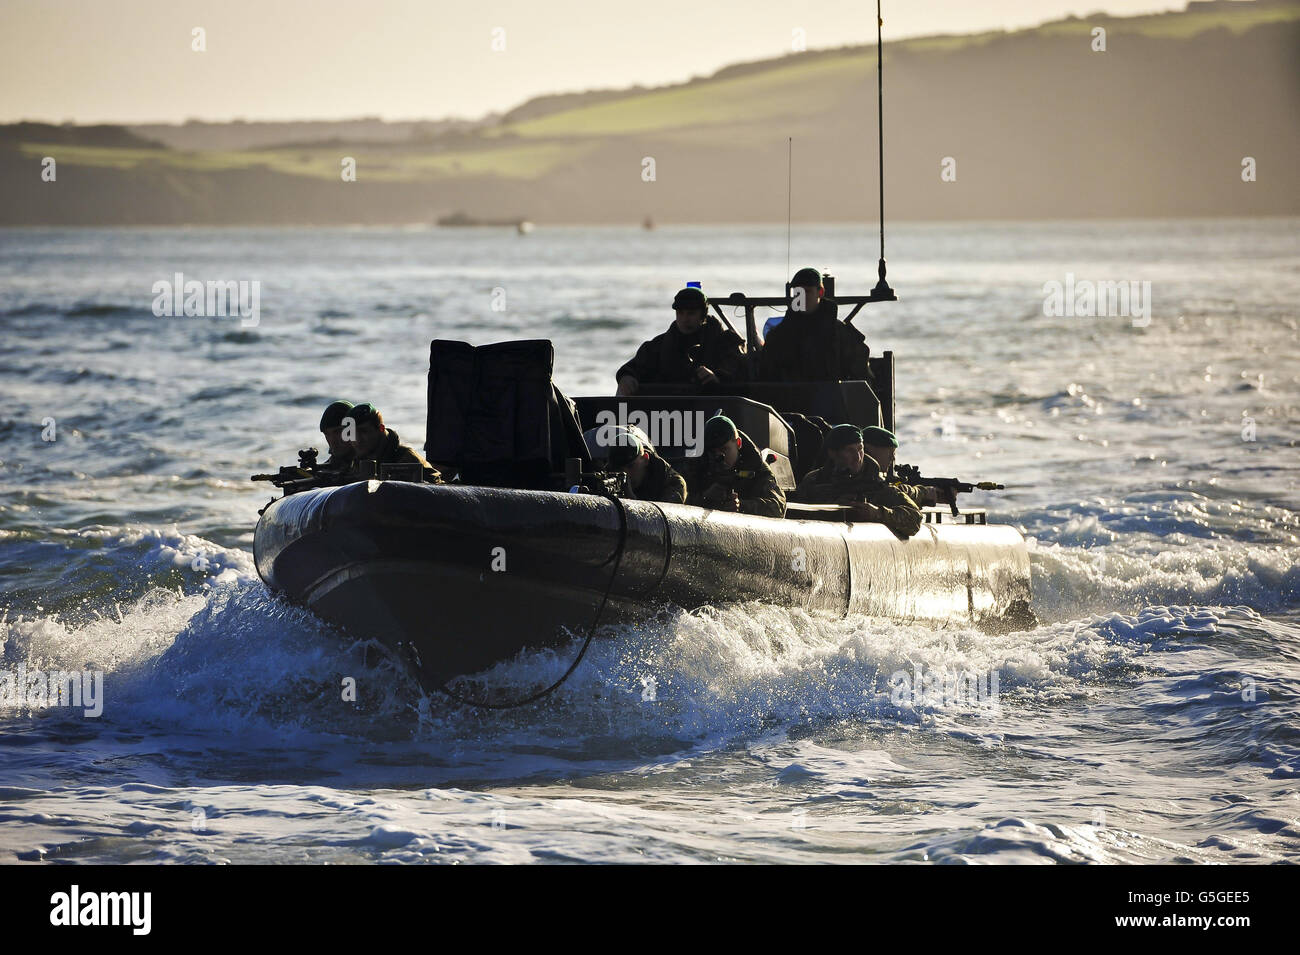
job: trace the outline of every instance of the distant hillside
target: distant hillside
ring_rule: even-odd
[[[142,137],[120,126],[108,125],[74,126],[29,122],[21,122],[16,124],[0,125],[0,149],[5,145],[16,146],[25,143],[36,142],[74,146],[86,146],[108,149],[159,149],[166,148],[161,143]]]
[[[410,141],[425,141],[444,134],[470,129],[495,121],[496,116],[477,121],[457,120],[388,122],[372,116],[351,120],[269,122],[265,121],[249,122],[240,120],[218,123],[191,120],[183,124],[146,124],[127,127],[132,133],[158,141],[173,149],[196,151],[235,151],[304,143],[332,142],[398,143]]]
[[[479,219],[529,218],[538,222],[688,222],[777,221],[785,218],[787,136],[794,140],[794,210],[801,221],[864,221],[876,215],[875,47],[806,52],[727,68],[705,79],[654,89],[605,90],[540,97],[479,124],[383,124],[376,120],[314,124],[187,124],[182,127],[132,127],[176,146],[179,129],[244,147],[155,149],[146,144],[49,138],[66,127],[8,128],[0,140],[17,144],[0,154],[0,223],[430,223],[457,210]],[[916,38],[885,45],[887,210],[896,219],[1051,218],[1300,214],[1300,0],[1195,4],[1188,12],[1128,18],[1071,18],[1024,31]],[[60,161],[57,183],[39,182],[39,160],[49,154]],[[357,182],[343,182],[339,172],[346,157],[356,161]],[[1106,30],[1106,52],[1092,50],[1094,28]],[[1254,161],[1257,181],[1241,180],[1245,158]],[[947,159],[956,181],[940,177]],[[652,158],[654,181],[642,178]]]

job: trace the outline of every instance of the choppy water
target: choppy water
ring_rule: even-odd
[[[430,339],[554,338],[559,384],[572,394],[609,391],[612,371],[642,338],[667,326],[672,291],[695,278],[709,290],[778,293],[787,266],[784,228],[541,229],[524,239],[504,230],[0,231],[0,668],[105,670],[103,715],[63,709],[0,708],[0,859],[104,861],[1095,861],[1294,862],[1300,859],[1300,580],[1297,564],[1300,375],[1300,221],[896,226],[890,236],[891,279],[902,299],[858,319],[874,348],[897,352],[901,456],[929,472],[1005,482],[1008,492],[974,499],[1031,537],[1037,629],[998,636],[861,619],[825,620],[763,604],[660,617],[597,644],[574,678],[541,707],[499,715],[465,712],[421,693],[378,647],[350,641],[267,593],[251,566],[251,530],[267,491],[244,480],[320,440],[314,424],[328,398],[373,399],[410,443],[422,443],[425,362]],[[153,317],[153,283],[179,272],[192,279],[261,282],[261,320]],[[1067,275],[1095,281],[1150,281],[1153,306],[1145,328],[1124,317],[1044,317],[1043,284]],[[850,292],[875,283],[870,230],[798,229],[793,261],[833,267]],[[998,672],[997,710],[891,697],[891,673]],[[567,651],[515,660],[489,675],[495,682],[531,689],[566,668]],[[340,683],[355,677],[359,700],[342,702]]]

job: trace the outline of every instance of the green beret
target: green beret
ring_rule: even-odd
[[[672,305],[673,309],[707,309],[708,299],[699,287],[685,287],[676,293]]]
[[[356,424],[360,424],[378,417],[379,411],[371,402],[365,402],[354,406],[346,416],[353,419]]]
[[[862,438],[864,445],[876,447],[887,447],[899,448],[898,440],[894,433],[884,428],[873,426],[862,429]]]
[[[351,402],[343,399],[337,399],[327,406],[320,421],[320,430],[323,432],[331,428],[340,427],[343,419],[348,411],[354,407]]]
[[[603,426],[586,431],[584,437],[594,462],[605,462],[607,467],[614,469],[625,469],[633,460],[645,453],[645,448],[638,435],[630,429],[619,426]]]
[[[800,287],[823,287],[823,282],[822,275],[818,270],[808,267],[800,269],[796,272],[791,280],[791,286]]]
[[[711,418],[705,423],[704,432],[704,446],[706,450],[715,448],[727,441],[738,437],[738,431],[734,423],[728,416],[718,415]]]
[[[827,449],[837,449],[851,445],[863,443],[863,434],[855,425],[845,423],[834,426],[827,434],[824,440],[824,444]]]

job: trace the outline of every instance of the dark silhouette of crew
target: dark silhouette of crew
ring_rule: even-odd
[[[741,339],[708,312],[708,300],[700,288],[688,287],[677,292],[672,304],[676,316],[667,331],[642,344],[634,357],[616,371],[619,397],[633,395],[646,385],[693,385],[705,392],[714,391],[743,378],[744,351]]]
[[[780,322],[768,332],[760,358],[760,380],[781,382],[812,381],[869,380],[869,349],[861,332],[839,320],[837,304],[826,295],[821,273],[811,268],[802,268],[791,279],[789,308]]]

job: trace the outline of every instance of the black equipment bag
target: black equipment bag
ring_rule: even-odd
[[[463,483],[491,486],[551,490],[556,486],[552,475],[563,472],[565,458],[580,457],[589,471],[590,459],[573,404],[551,381],[555,349],[549,340],[510,341],[475,347],[463,342],[435,340],[431,343],[425,456],[438,467],[458,472]]]

